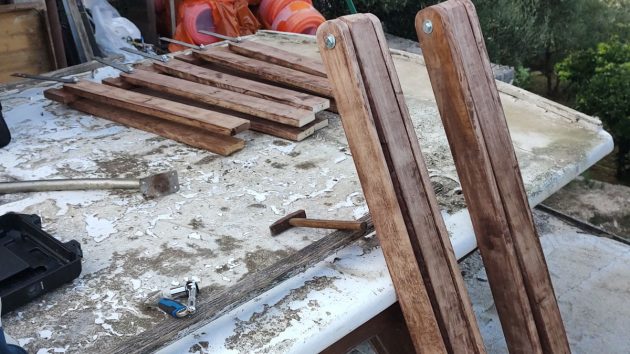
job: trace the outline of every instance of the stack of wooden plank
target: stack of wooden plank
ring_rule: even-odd
[[[47,98],[66,104],[75,109],[187,144],[223,155],[228,155],[243,148],[245,141],[233,136],[248,129],[295,141],[301,141],[328,124],[328,119],[316,113],[331,108],[332,90],[321,62],[252,41],[221,47],[214,47],[184,55],[180,55],[167,62],[153,61],[136,65],[132,73],[121,73],[120,77],[104,79],[102,83],[83,81],[73,84],[65,84],[62,89],[51,89],[44,92]]]

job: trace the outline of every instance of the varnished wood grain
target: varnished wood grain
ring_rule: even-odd
[[[321,53],[335,93],[335,98],[359,177],[395,289],[416,350],[420,353],[446,353],[447,348],[429,293],[429,285],[423,276],[421,260],[417,256],[410,232],[414,232],[410,211],[401,190],[400,179],[409,178],[408,171],[396,168],[413,166],[418,167],[410,147],[410,138],[407,134],[403,117],[391,81],[391,75],[396,75],[387,68],[384,57],[390,53],[382,51],[372,21],[367,16],[355,16],[350,18],[328,21],[319,28],[317,37]],[[336,45],[332,50],[326,47],[325,38],[330,35],[336,37]],[[422,185],[416,185],[415,198],[427,198]],[[397,142],[388,139],[393,137],[406,145],[407,149],[401,149]],[[383,121],[389,119],[394,122],[390,125]],[[450,274],[445,281],[452,280]],[[430,232],[435,235],[435,228]],[[396,163],[401,161],[405,166]]]
[[[321,111],[330,107],[330,101],[325,98],[252,80],[247,79],[209,69],[183,61],[184,56],[180,55],[168,63],[154,62],[154,67],[158,70],[167,74],[191,81],[232,91],[252,96],[271,100],[299,108],[311,110],[315,112]]]
[[[142,94],[114,87],[86,81],[81,81],[75,84],[64,84],[64,89],[78,96],[117,107],[157,117],[178,123],[203,129],[212,132],[225,135],[234,135],[249,128],[249,122],[245,120],[217,112],[213,112],[171,101]]]
[[[293,88],[304,90],[311,93],[325,97],[332,98],[333,94],[329,81],[325,78],[309,74],[303,72],[243,56],[230,52],[227,48],[215,47],[200,51],[193,51],[194,56],[218,66],[252,75],[258,78],[283,84]]]
[[[296,127],[283,124],[245,114],[238,114],[239,118],[245,119],[250,122],[250,130],[266,134],[293,141],[301,141],[313,135],[315,132],[328,126],[328,118],[323,117],[321,113],[317,113],[315,120],[301,127]],[[102,80],[103,84],[122,88],[184,104],[210,110],[218,109],[198,100],[193,100],[183,96],[179,96],[133,85],[119,77],[115,78],[110,78]],[[221,108],[221,112],[230,112]]]
[[[270,46],[253,41],[246,41],[241,43],[229,43],[228,47],[231,51],[244,56],[256,59],[278,65],[321,77],[327,77],[324,65],[322,61],[313,59],[278,48]]]
[[[125,81],[138,86],[150,88],[154,90],[188,98],[197,101],[264,119],[296,127],[301,127],[315,120],[315,115],[313,111],[298,108],[260,98],[184,80],[174,77],[150,72],[138,68],[131,74],[122,73],[121,77]]]
[[[65,104],[74,109],[118,123],[126,126],[145,131],[194,147],[206,150],[220,155],[227,156],[244,148],[245,144],[243,140],[233,137],[220,135],[168,121],[160,119],[136,112],[131,111],[84,99],[60,89],[49,89],[43,92],[45,97],[54,101]]]
[[[468,0],[451,0],[421,11],[416,18],[416,27],[440,112],[452,150],[495,301],[510,353],[566,353],[570,351],[547,268],[534,225],[510,136],[474,8]],[[429,35],[421,29],[425,20],[432,20],[433,32]]]

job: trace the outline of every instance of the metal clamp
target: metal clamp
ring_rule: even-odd
[[[224,35],[214,32],[203,30],[198,30],[198,33],[213,36],[217,38],[233,42],[239,43],[243,41],[242,37],[238,36],[239,37],[232,37]]]
[[[50,81],[64,83],[76,83],[79,81],[76,77],[68,78],[52,77],[39,75],[35,75],[23,73],[12,73],[11,76],[36,80],[43,81]]]
[[[93,59],[102,64],[109,66],[118,70],[129,74],[133,72],[133,68],[130,68],[125,65],[114,62],[100,57],[94,57]]]
[[[198,50],[202,50],[206,48],[202,45],[199,45],[199,46],[185,42],[165,37],[159,37],[160,41],[162,41],[175,44],[189,48]]]
[[[155,55],[131,48],[125,47],[121,47],[120,49],[126,52],[144,57],[150,59],[160,61],[165,63],[169,61],[169,57],[165,55]]]
[[[175,318],[183,318],[196,313],[196,308],[197,296],[200,292],[197,282],[193,281],[188,281],[184,286],[176,287],[169,290],[168,295],[171,298],[163,298],[159,300],[158,307],[163,311]],[[175,300],[176,299],[187,297],[187,301],[185,305]]]

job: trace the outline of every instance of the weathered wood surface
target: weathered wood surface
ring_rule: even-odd
[[[255,131],[293,141],[301,141],[313,135],[315,132],[328,126],[329,122],[327,118],[318,117],[312,122],[302,127],[298,128],[267,121],[253,117],[244,117],[250,121],[250,130]]]
[[[432,303],[437,305],[434,309],[448,352],[486,353],[472,308],[437,201],[429,175],[407,107],[393,61],[379,19],[372,15],[363,16],[347,16],[342,19],[349,24],[355,47],[356,54],[359,59],[368,97],[372,98],[372,112],[381,143],[388,159],[388,166],[392,175],[411,241]],[[374,54],[374,45],[380,50],[380,55]]]
[[[201,51],[193,51],[194,56],[211,63],[225,68],[249,74],[258,78],[282,84],[311,93],[325,97],[332,98],[333,96],[332,89],[328,79],[277,65],[246,57],[230,52],[227,48],[216,47]]]
[[[319,112],[320,117],[316,116],[315,120],[301,127],[290,126],[263,119],[248,115],[239,115],[239,117],[250,121],[250,130],[266,134],[293,141],[301,141],[313,135],[315,132],[328,126],[329,122],[328,118],[322,117]],[[135,91],[181,103],[206,109],[208,105],[202,102],[196,101],[180,96],[175,96],[171,94],[159,92],[149,89],[143,88],[133,85],[119,77],[115,78],[109,78],[102,80],[103,84]]]
[[[313,59],[278,48],[252,41],[247,41],[240,43],[229,43],[228,46],[231,51],[244,56],[256,59],[289,68],[310,74],[326,78],[326,72],[322,61]]]
[[[197,314],[189,319],[181,320],[170,318],[146,331],[140,336],[132,339],[109,352],[113,354],[142,354],[155,351],[184,335],[202,327],[242,304],[252,299],[277,285],[283,281],[307,269],[311,266],[321,261],[336,251],[358,239],[369,234],[374,231],[370,216],[366,215],[358,220],[367,223],[367,229],[359,231],[336,231],[305,247],[276,263],[264,269],[247,276],[232,287],[222,290],[210,297],[199,297],[197,304]]]
[[[532,217],[516,157],[475,11],[471,2],[466,0],[453,0],[422,10],[416,18],[416,27],[440,112],[458,171],[497,308],[510,353],[570,353],[569,346],[544,257]],[[422,29],[426,20],[432,21],[433,33],[427,33]]]
[[[212,132],[225,135],[234,135],[249,128],[249,121],[217,112],[214,112],[191,106],[114,87],[86,81],[81,81],[75,84],[67,84],[63,87],[69,92],[81,97],[87,98],[94,101],[108,104],[117,107],[153,116],[186,125],[203,129]]]
[[[150,72],[138,68],[131,74],[121,73],[122,80],[134,85],[144,87],[201,102],[211,105],[246,114],[271,121],[296,127],[301,127],[315,120],[315,112],[304,109],[300,109],[272,101],[235,92],[188,81],[178,78]]]
[[[110,106],[106,104],[92,101],[82,98],[60,89],[50,89],[43,92],[45,97],[51,100],[65,104],[76,110],[106,119],[126,126],[145,131],[191,146],[209,151],[223,156],[227,156],[244,148],[245,144],[243,140],[233,137],[215,134],[165,120],[160,119],[136,112]]]
[[[379,21],[368,15],[355,15],[328,22],[318,30],[318,43],[335,91],[335,96],[356,167],[396,292],[416,350],[421,353],[458,352],[485,353],[483,343],[455,259],[419,147]],[[325,42],[328,35],[335,36],[337,45],[333,48],[327,48]]]
[[[154,67],[160,71],[180,78],[252,96],[271,100],[299,108],[311,110],[315,112],[321,111],[330,107],[330,102],[328,99],[256,81],[243,78],[209,69],[189,63],[184,55],[180,55],[168,63],[154,62]]]

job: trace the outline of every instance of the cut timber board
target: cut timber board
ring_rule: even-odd
[[[156,69],[167,74],[191,81],[232,91],[252,96],[271,100],[299,108],[310,110],[317,112],[324,110],[330,107],[330,102],[328,99],[280,87],[219,72],[187,62],[192,56],[181,55],[176,57],[177,60],[172,60],[167,63],[155,62],[153,64]]]
[[[243,140],[233,137],[220,135],[203,131],[198,129],[153,117],[143,114],[107,105],[103,103],[95,102],[82,98],[59,89],[51,89],[44,91],[44,96],[51,100],[62,103],[76,110],[109,120],[123,125],[158,135],[197,148],[206,150],[223,156],[227,156],[244,148],[245,144]]]
[[[210,63],[229,69],[249,74],[258,78],[286,85],[290,87],[298,89],[328,98],[333,98],[332,89],[328,79],[287,68],[277,65],[246,57],[230,52],[227,48],[219,47],[215,47],[202,51],[193,51],[194,56]]]
[[[308,110],[300,109],[272,101],[235,92],[188,81],[178,78],[146,71],[141,68],[136,68],[132,74],[121,73],[120,77],[125,81],[134,85],[144,87],[197,101],[275,122],[296,127],[301,127],[315,120],[315,113]]]
[[[370,216],[363,216],[359,221],[368,223],[365,231],[336,231],[305,247],[274,264],[262,270],[246,276],[233,286],[221,291],[211,298],[201,296],[197,302],[197,312],[195,316],[184,320],[165,317],[164,321],[152,327],[138,336],[109,351],[112,354],[141,354],[154,352],[175,340],[181,335],[192,332],[202,327],[242,304],[260,295],[289,278],[300,273],[329,256],[336,251],[358,239],[374,231]]]
[[[497,309],[510,352],[543,353],[570,353],[569,346],[545,260],[534,224],[504,113],[473,4],[467,0],[451,0],[428,8],[420,12],[416,18],[416,27],[435,96],[460,178]],[[431,19],[434,31],[428,34],[423,31],[423,22]]]
[[[355,46],[365,46],[373,48],[379,44],[364,37],[366,43],[354,42],[350,27],[342,20],[332,20],[325,23],[318,29],[318,42],[321,53],[335,91],[336,100],[364,194],[374,223],[387,266],[415,348],[420,353],[446,353],[447,349],[427,289],[406,223],[404,204],[399,198],[392,175],[388,161],[391,157],[389,152],[384,149],[389,142],[381,140],[376,124],[380,116],[372,111],[379,108],[371,105],[382,105],[387,98],[383,97],[370,96],[371,92],[365,90],[373,78],[363,78]],[[328,35],[335,36],[337,44],[333,49],[326,48],[325,39]],[[379,49],[376,55],[383,59]],[[409,141],[406,135],[400,139]],[[378,86],[389,82],[378,82]],[[410,159],[409,164],[415,163]]]
[[[323,118],[322,113],[318,113],[314,121],[302,127],[294,127],[274,122],[243,114],[238,116],[250,122],[250,130],[255,131],[293,141],[301,141],[313,135],[315,132],[328,126],[328,118]],[[121,77],[109,78],[102,80],[103,84],[126,89],[157,97],[163,98],[168,100],[202,108],[213,110],[206,104],[183,97],[139,87],[124,81]]]
[[[355,15],[341,18],[349,27],[367,94],[371,102],[370,106],[380,141],[375,143],[382,145],[392,178],[411,242],[438,322],[448,352],[486,353],[472,308],[437,201],[429,175],[407,107],[400,84],[380,22],[374,15]]]
[[[249,122],[245,120],[224,114],[210,111],[159,98],[153,97],[130,91],[87,81],[81,81],[75,84],[67,84],[63,87],[70,93],[99,102],[168,120],[224,135],[234,135],[249,128]]]
[[[300,128],[292,127],[262,120],[254,117],[250,118],[244,118],[249,119],[251,125],[250,130],[294,141],[302,141],[315,133],[315,132],[328,126],[329,122],[327,118],[316,117],[316,120]]]
[[[240,55],[256,59],[303,72],[314,75],[326,78],[326,72],[322,61],[313,59],[277,48],[252,41],[247,41],[240,43],[229,43],[228,46],[231,51]]]

